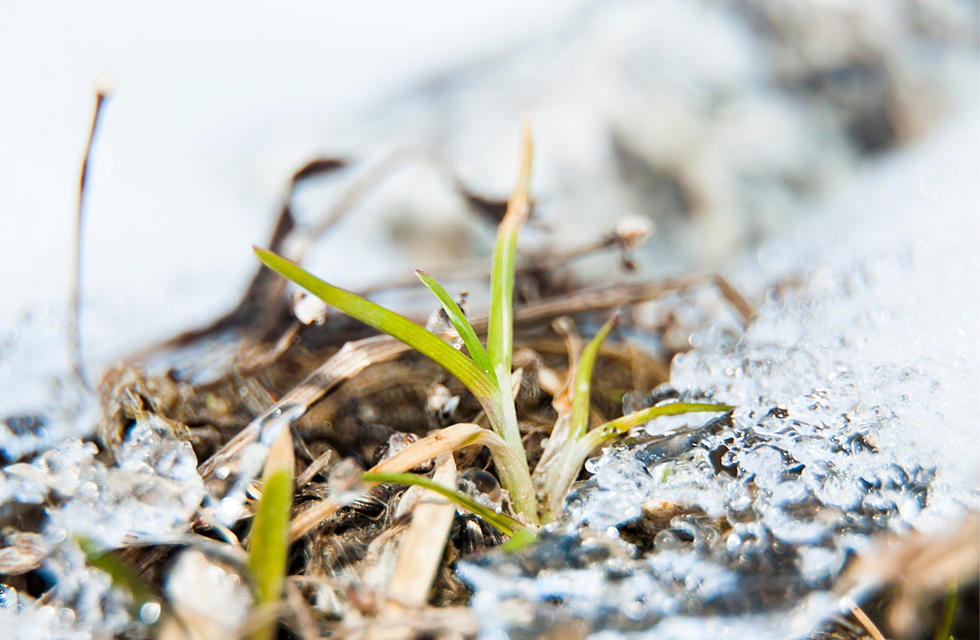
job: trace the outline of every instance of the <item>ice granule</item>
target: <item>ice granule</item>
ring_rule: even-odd
[[[232,526],[241,518],[248,489],[264,465],[271,446],[283,429],[288,429],[290,425],[304,415],[306,408],[302,403],[289,403],[275,408],[252,423],[245,429],[257,428],[256,441],[248,444],[239,452],[234,461],[217,469],[214,475],[219,479],[225,481],[225,487],[219,489],[218,496],[208,496],[207,506],[213,509],[219,521],[228,526]]]
[[[209,559],[201,550],[187,549],[178,556],[169,573],[165,588],[165,592],[169,603],[182,614],[203,624],[214,637],[234,635],[235,631],[247,617],[252,606],[252,596],[249,585],[236,573]]]
[[[63,482],[59,489],[68,500],[48,510],[47,527],[86,537],[100,547],[115,548],[138,542],[149,543],[163,543],[177,541],[188,529],[191,517],[204,496],[204,483],[196,471],[197,461],[190,445],[176,438],[165,423],[151,416],[141,420],[131,428],[119,451],[118,466],[108,467],[91,458],[84,465],[70,466],[69,453],[78,449],[77,441],[71,441],[42,455],[48,462],[57,461],[58,473],[48,472],[49,477],[59,479],[70,470],[74,481],[69,488]]]
[[[83,553],[71,539],[63,539],[45,561],[41,571],[53,584],[55,599],[59,604],[59,608],[70,617],[70,624],[66,627],[79,631],[96,629],[103,633],[117,634],[126,630],[133,631],[133,622],[129,609],[132,600],[129,594],[113,587],[110,577],[104,572],[89,566]]]
[[[648,498],[683,509],[656,533],[649,548],[638,549],[646,563],[629,562],[628,580],[612,569],[609,559],[589,568],[605,585],[583,584],[580,568],[550,568],[549,583],[562,583],[561,612],[581,613],[603,637],[793,637],[793,628],[803,635],[840,606],[827,590],[850,555],[867,549],[876,534],[940,530],[977,506],[980,486],[974,453],[980,448],[974,406],[980,375],[976,348],[980,341],[978,230],[975,219],[976,185],[966,168],[976,166],[976,150],[946,138],[935,149],[885,168],[879,178],[862,184],[859,192],[758,252],[765,255],[766,273],[760,273],[761,260],[752,257],[733,269],[737,281],[765,286],[789,277],[799,284],[771,289],[752,324],[739,334],[725,317],[690,338],[695,349],[674,358],[671,384],[686,401],[706,398],[737,405],[730,418],[705,422],[697,414],[671,424],[671,433],[640,444],[612,446],[586,465],[593,477],[571,495],[562,525],[564,534],[581,543],[582,530],[617,532],[642,521],[642,505]],[[475,586],[477,609],[506,628],[502,604],[515,597],[543,603],[531,575],[514,579],[513,560],[503,558],[461,571]],[[638,613],[629,587],[644,573],[654,593],[668,598],[642,611],[643,632],[607,617],[622,602]],[[920,193],[908,185],[932,185]]]
[[[4,501],[13,499],[26,504],[50,501],[43,532],[50,549],[39,571],[54,587],[54,604],[40,607],[22,600],[10,589],[5,587],[3,605],[0,609],[0,628],[21,630],[26,638],[42,632],[57,638],[89,638],[94,630],[103,635],[135,633],[128,594],[114,588],[108,575],[89,566],[75,539],[80,536],[107,550],[137,543],[173,543],[182,539],[204,495],[204,484],[197,472],[197,459],[189,444],[176,438],[165,422],[147,415],[131,427],[117,454],[117,465],[109,467],[98,460],[96,445],[74,438],[66,439],[29,462],[14,463],[3,468],[0,487]]]

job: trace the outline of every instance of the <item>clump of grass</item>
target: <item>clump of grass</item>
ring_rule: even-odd
[[[364,479],[370,482],[400,482],[432,487],[428,479],[402,473],[424,460],[474,443],[488,445],[503,487],[508,491],[516,518],[494,522],[494,517],[473,508],[451,489],[441,487],[440,492],[482,516],[509,535],[556,519],[570,488],[590,451],[633,428],[660,416],[694,412],[728,412],[732,407],[718,404],[676,403],[633,412],[589,431],[588,427],[590,382],[595,358],[617,319],[612,317],[588,344],[574,369],[571,411],[559,417],[543,455],[532,475],[524,449],[512,393],[513,301],[518,235],[531,210],[529,196],[533,150],[530,133],[525,125],[518,181],[498,229],[491,273],[491,297],[487,341],[484,347],[468,319],[442,286],[427,274],[415,271],[421,282],[435,294],[466,348],[468,356],[438,336],[406,318],[371,301],[319,279],[297,265],[273,253],[256,248],[255,253],[263,263],[346,314],[401,341],[444,367],[470,389],[486,413],[492,432],[469,425],[455,425],[415,443],[387,462],[384,469],[374,468]]]

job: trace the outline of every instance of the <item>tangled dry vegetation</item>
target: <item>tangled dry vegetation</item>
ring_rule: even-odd
[[[377,335],[345,317],[316,308],[309,316],[309,301],[286,298],[285,280],[264,269],[257,274],[237,308],[205,328],[191,331],[141,353],[129,363],[106,374],[99,388],[105,413],[98,432],[107,456],[115,453],[133,424],[150,419],[162,422],[194,447],[212,495],[227,496],[232,505],[202,506],[192,528],[212,548],[210,561],[238,566],[246,583],[256,579],[260,605],[238,632],[272,633],[271,619],[302,638],[336,634],[407,637],[422,631],[467,635],[475,628],[466,605],[470,592],[451,569],[458,558],[497,546],[512,532],[415,487],[362,483],[361,469],[391,470],[390,461],[432,432],[426,442],[456,440],[393,470],[413,469],[469,497],[487,513],[511,513],[519,526],[537,526],[537,506],[513,510],[513,496],[497,481],[501,470],[477,433],[490,434],[487,407],[455,377],[393,338]],[[632,319],[632,305],[684,288],[714,286],[747,322],[752,310],[721,278],[696,274],[668,281],[583,289],[566,266],[582,255],[617,250],[628,268],[630,250],[645,239],[645,229],[621,228],[572,252],[523,256],[518,260],[513,342],[513,380],[507,383],[519,418],[518,441],[532,469],[545,451],[555,423],[573,412],[576,364],[585,356],[594,372],[590,398],[586,389],[584,424],[601,424],[622,416],[623,394],[634,391],[655,402],[648,392],[667,380],[667,353],[657,353],[614,338],[586,346],[576,326],[596,326],[614,308],[623,309],[623,330],[662,333],[670,327],[641,327]],[[255,549],[272,543],[258,543],[265,501],[276,469],[293,478],[286,500],[289,524],[288,557],[271,561],[287,563],[285,582],[264,584]],[[291,195],[298,183],[344,167],[339,159],[315,159],[294,174],[269,246],[300,262],[308,246],[344,213],[336,209],[315,229],[298,229],[291,213]],[[120,558],[150,584],[161,585],[173,546],[124,549]],[[204,636],[221,632],[206,616],[176,612],[163,632]],[[487,219],[500,220],[508,204],[476,196],[456,180],[455,185],[466,204]],[[266,475],[252,483],[257,468],[242,461],[258,442],[264,445]],[[438,331],[450,325],[444,312],[431,314],[429,326]],[[349,203],[371,189],[363,183],[343,200]],[[233,498],[237,486],[246,498],[238,513]],[[270,425],[278,426],[282,437],[266,438]],[[485,332],[487,321],[475,319],[475,332]],[[167,365],[159,376],[145,372],[161,364]],[[251,546],[250,573],[241,566]],[[580,474],[580,461],[568,481]],[[556,518],[553,506],[543,517]]]
[[[92,562],[133,596],[138,617],[152,623],[139,632],[161,638],[270,637],[467,637],[476,634],[477,623],[468,607],[470,588],[453,572],[457,560],[498,547],[520,527],[533,528],[561,515],[546,504],[517,509],[496,455],[473,436],[494,426],[493,409],[446,370],[393,338],[377,335],[359,322],[288,295],[284,278],[260,269],[235,309],[212,323],[146,350],[104,376],[97,389],[104,412],[97,431],[103,460],[111,464],[134,425],[150,422],[192,446],[211,497],[197,511],[182,545],[131,546],[106,553],[79,540]],[[646,237],[643,229],[619,228],[570,252],[523,255],[517,260],[513,322],[512,381],[506,385],[516,409],[518,446],[532,470],[554,442],[554,426],[573,413],[582,361],[594,358],[584,425],[603,425],[622,416],[626,393],[633,411],[675,399],[667,391],[651,392],[668,380],[668,362],[680,345],[670,340],[671,322],[649,325],[635,306],[672,291],[709,287],[747,324],[753,309],[721,277],[694,273],[670,280],[587,288],[567,268],[578,258],[600,252],[618,252],[625,270],[631,268],[630,251]],[[384,167],[352,186],[317,226],[299,227],[292,213],[292,194],[299,184],[346,167],[336,158],[317,158],[294,172],[268,247],[300,263],[313,243],[380,182]],[[232,575],[248,602],[245,617],[231,619],[179,595],[206,587],[205,576]],[[462,508],[417,486],[365,483],[363,469],[390,470],[392,461],[460,494],[454,500],[475,502],[475,509]],[[643,526],[622,532],[640,547],[649,544],[681,506],[662,503],[646,508]],[[454,176],[451,183],[469,209],[494,224],[504,219],[508,202],[481,197]],[[850,613],[813,637],[855,638],[878,632],[856,604]],[[596,330],[616,307],[622,311],[620,327],[605,340],[584,341],[578,328]],[[456,322],[428,304],[416,319],[443,334]],[[438,455],[420,455],[408,466],[403,459],[423,442],[441,439]],[[886,598],[879,600],[883,611],[908,618],[911,605]],[[406,288],[406,282],[382,283],[365,294]],[[486,335],[486,318],[472,320],[476,334]],[[463,271],[453,265],[435,274],[451,278]],[[557,631],[565,637],[586,634],[575,626]],[[30,574],[22,571],[21,590],[31,591]],[[163,610],[155,616],[143,616],[149,604]],[[569,482],[586,475],[576,466]],[[228,609],[233,611],[235,595],[228,591]],[[184,572],[193,551],[194,570]],[[644,342],[621,338],[642,335]],[[494,522],[494,513],[510,518]]]

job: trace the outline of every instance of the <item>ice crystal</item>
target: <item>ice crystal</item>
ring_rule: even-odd
[[[975,166],[975,158],[933,154],[964,153],[948,139],[895,165],[861,186],[860,194],[840,202],[787,237],[776,239],[732,270],[739,281],[761,287],[792,277],[800,284],[773,289],[744,333],[721,315],[690,339],[696,348],[674,358],[670,385],[685,399],[711,398],[738,406],[731,416],[703,424],[689,416],[646,427],[644,443],[611,447],[586,465],[593,477],[572,496],[564,524],[522,557],[485,559],[461,572],[476,588],[475,604],[486,621],[488,638],[497,629],[535,629],[540,620],[506,620],[506,602],[562,602],[560,613],[588,620],[591,628],[667,638],[717,633],[725,637],[785,637],[793,627],[804,633],[840,606],[827,592],[850,554],[862,552],[877,533],[938,530],[975,507],[980,488],[971,452],[978,450],[973,404],[980,371],[975,354],[963,346],[979,344],[980,300],[966,284],[980,280],[975,222],[969,203],[978,200],[965,167]],[[536,560],[553,562],[555,548],[567,549],[584,542],[588,531],[634,543],[630,559],[609,558],[583,569],[565,561],[535,574]],[[907,184],[941,185],[939,201],[907,192]]]

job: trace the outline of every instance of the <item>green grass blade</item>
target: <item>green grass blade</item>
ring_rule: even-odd
[[[637,411],[611,421],[594,430],[587,433],[583,439],[589,439],[593,448],[627,432],[634,427],[662,416],[701,412],[729,412],[735,407],[719,404],[691,403],[676,402],[653,407]]]
[[[661,416],[698,412],[713,412],[730,411],[733,407],[718,404],[674,403],[637,411],[607,423],[596,429],[587,432],[576,440],[570,440],[567,446],[563,447],[545,475],[539,493],[539,498],[542,505],[541,522],[548,523],[559,515],[566,496],[579,473],[585,460],[591,452],[606,442],[628,431],[633,427]]]
[[[277,602],[281,596],[284,583],[288,556],[290,511],[293,496],[292,477],[293,466],[291,433],[286,428],[271,447],[263,476],[264,483],[250,534],[248,565],[256,584],[258,606]],[[251,638],[255,640],[269,640],[274,637],[275,625],[274,621],[259,628]]]
[[[489,449],[503,486],[509,493],[514,509],[532,521],[536,521],[536,499],[524,452],[514,450],[496,433],[472,423],[460,423],[432,432],[429,436],[407,446],[391,457],[377,464],[368,473],[401,472],[413,468],[444,453],[475,445],[485,446]]]
[[[536,469],[535,474],[541,473],[540,480],[539,502],[542,509],[541,517],[543,522],[549,522],[558,516],[566,495],[579,472],[585,456],[595,447],[581,442],[588,435],[591,378],[596,358],[603,342],[620,318],[618,312],[606,322],[583,350],[575,369],[572,405],[567,428],[563,441],[555,443],[554,455]],[[553,433],[552,438],[562,439]]]
[[[434,278],[416,268],[415,273],[421,281],[439,300],[446,313],[462,340],[474,362],[488,373],[492,379],[496,379],[491,368],[487,353],[467,318],[457,304],[443,287]]]
[[[502,551],[509,553],[513,553],[525,548],[534,542],[537,538],[537,534],[529,528],[517,530],[504,544],[499,547]]]
[[[944,602],[940,620],[934,635],[935,640],[953,640],[952,629],[954,623],[957,606],[958,586],[956,582],[952,582],[948,588]]]
[[[613,327],[619,320],[621,314],[617,313],[604,324],[583,351],[577,366],[571,416],[569,424],[569,440],[573,441],[578,439],[587,432],[590,403],[590,387],[592,373],[597,355],[603,342]]]
[[[362,480],[366,482],[383,483],[393,483],[419,486],[433,491],[445,497],[461,507],[479,516],[508,536],[512,536],[517,532],[524,529],[524,525],[514,519],[485,507],[459,491],[439,484],[426,477],[409,473],[366,473],[362,475]]]
[[[287,472],[273,473],[265,481],[252,530],[249,557],[249,567],[256,579],[260,602],[264,603],[277,600],[280,594],[283,582],[288,537],[289,511],[292,499],[291,479]]]
[[[508,204],[507,210],[498,228],[491,274],[490,314],[488,327],[487,350],[490,367],[496,379],[498,390],[488,412],[495,430],[515,452],[525,455],[522,439],[511,392],[511,378],[513,339],[513,305],[517,242],[520,229],[530,213],[529,192],[533,146],[529,128],[525,122],[522,134],[522,157],[517,183]],[[536,514],[528,507],[524,513],[536,521]],[[502,470],[502,481],[508,482],[506,470]]]
[[[485,404],[497,388],[490,376],[466,356],[429,331],[401,315],[348,291],[334,286],[314,276],[297,265],[271,252],[255,248],[256,255],[268,267],[311,292],[328,304],[348,315],[401,341],[441,365],[454,375]]]
[[[498,228],[491,275],[491,293],[487,348],[490,363],[502,385],[504,381],[499,372],[503,370],[509,378],[513,344],[513,302],[517,243],[520,229],[529,215],[529,193],[533,145],[528,126],[525,122],[522,134],[522,156],[517,184],[509,201],[506,213]]]

